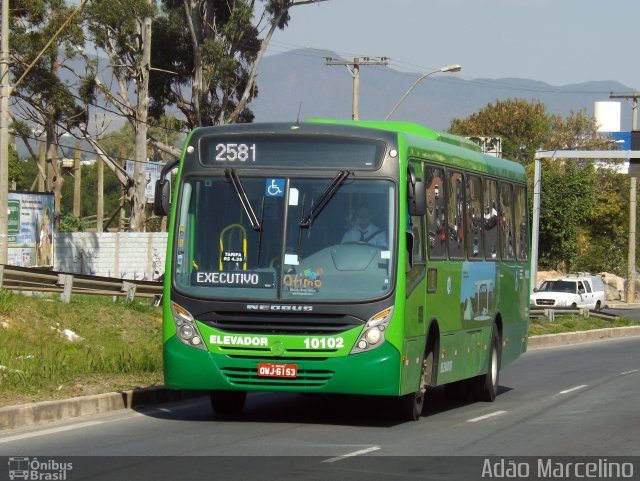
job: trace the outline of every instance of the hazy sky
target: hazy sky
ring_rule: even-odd
[[[349,61],[356,57],[390,57],[389,66],[398,70],[419,73],[452,64],[463,65],[462,73],[451,74],[466,79],[517,77],[543,81],[558,86],[594,80],[615,80],[633,89],[640,89],[640,47],[637,32],[640,22],[640,0],[328,0],[317,4],[298,6],[291,9],[291,20],[287,29],[274,33],[268,55],[305,47],[332,50]]]

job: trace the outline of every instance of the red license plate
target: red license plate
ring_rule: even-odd
[[[258,363],[258,376],[262,377],[281,378],[297,378],[297,365],[295,364],[262,363]]]

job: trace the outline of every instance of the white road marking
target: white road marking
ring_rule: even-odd
[[[583,388],[588,387],[588,385],[580,385],[560,392],[559,394],[566,394]]]
[[[503,414],[507,413],[507,411],[501,410],[486,415],[467,420],[467,422],[477,422]]]
[[[635,370],[626,371],[621,373],[621,375],[625,375],[633,373],[638,372],[640,371],[639,369],[635,369]]]
[[[382,449],[378,446],[374,446],[368,448],[350,453],[332,458],[327,459],[321,462],[326,463],[331,463],[342,460],[352,457],[371,452],[376,451]]]
[[[0,438],[0,444],[5,443],[52,434],[54,434],[66,431],[102,424],[105,423],[102,421],[91,421],[87,422],[71,425],[37,431],[35,432],[28,433]]]

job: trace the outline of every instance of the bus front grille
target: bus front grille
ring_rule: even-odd
[[[271,378],[258,376],[256,368],[224,367],[221,370],[226,379],[232,384],[238,386],[262,386],[266,387],[273,386],[323,387],[334,375],[333,371],[324,370],[304,369],[298,370],[296,378]]]
[[[245,313],[240,314],[228,313],[220,314],[210,313],[197,318],[201,322],[218,330],[230,333],[294,334],[301,335],[305,334],[330,335],[341,333],[364,324],[362,320],[349,316],[317,316],[313,315],[307,316],[272,314],[253,315],[249,316]]]

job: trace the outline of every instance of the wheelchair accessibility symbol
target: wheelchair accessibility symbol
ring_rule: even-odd
[[[270,179],[266,179],[265,196],[270,197],[280,197],[284,196],[285,179],[276,179],[272,178]]]

